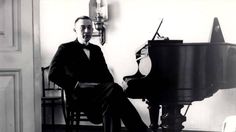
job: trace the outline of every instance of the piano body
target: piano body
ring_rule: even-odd
[[[211,96],[220,89],[227,89],[236,87],[236,45],[223,42],[199,43],[185,43],[181,40],[150,40],[147,45],[148,47],[148,57],[150,57],[151,63],[151,71],[145,76],[138,71],[134,76],[125,76],[124,79],[127,83],[128,87],[125,92],[129,98],[140,99],[145,99],[149,107],[149,111],[151,124],[150,127],[156,132],[158,128],[159,109],[162,105],[161,126],[163,132],[180,132],[185,127],[181,124],[186,120],[185,114],[183,116],[180,112],[184,105],[190,105],[194,101],[200,101]]]

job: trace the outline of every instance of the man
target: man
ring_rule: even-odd
[[[148,128],[142,120],[135,108],[127,98],[124,93],[122,88],[118,84],[114,83],[113,78],[109,71],[102,52],[99,46],[89,43],[90,38],[91,39],[93,31],[92,21],[88,16],[83,16],[76,19],[74,25],[74,30],[78,38],[74,41],[66,43],[60,45],[51,63],[50,68],[49,75],[49,79],[64,89],[69,100],[73,100],[73,106],[82,108],[88,117],[91,122],[95,123],[99,123],[103,122],[105,132],[120,132],[120,118],[124,124],[130,132],[146,132],[150,130]]]

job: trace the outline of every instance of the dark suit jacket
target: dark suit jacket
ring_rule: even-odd
[[[109,71],[102,52],[99,46],[93,44],[89,44],[90,56],[90,61],[87,57],[84,51],[83,50],[82,45],[76,40],[71,42],[62,44],[59,47],[55,55],[52,60],[51,65],[50,63],[49,79],[54,82],[58,85],[63,88],[67,91],[71,91],[74,87],[76,85],[77,81],[82,82],[95,82],[99,83],[108,82],[113,82],[113,78],[110,72]]]

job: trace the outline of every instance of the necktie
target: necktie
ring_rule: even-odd
[[[81,47],[84,49],[88,49],[88,51],[90,47],[88,43],[88,45],[82,44],[81,43]]]
[[[90,58],[90,52],[89,47],[90,49],[89,43],[88,45],[82,44],[81,45],[81,46],[83,49],[85,53],[88,58],[89,60]]]

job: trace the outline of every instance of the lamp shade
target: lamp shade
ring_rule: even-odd
[[[90,0],[89,5],[89,14],[90,18],[91,18],[95,21],[97,20],[96,17],[102,17],[103,21],[107,21],[108,19],[108,5],[106,0]]]

